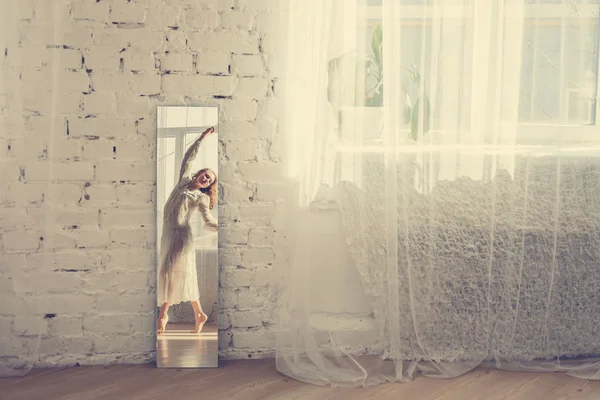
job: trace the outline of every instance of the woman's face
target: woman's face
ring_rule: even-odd
[[[206,170],[198,173],[193,178],[191,183],[194,189],[204,189],[208,187],[215,181],[215,177],[214,173],[210,170]]]

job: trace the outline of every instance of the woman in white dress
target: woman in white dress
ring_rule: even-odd
[[[164,214],[159,261],[158,288],[158,305],[160,309],[157,334],[164,333],[168,320],[168,312],[169,306],[190,300],[194,312],[195,322],[194,334],[200,332],[207,318],[200,305],[194,241],[190,219],[195,210],[199,211],[206,226],[215,231],[219,228],[217,222],[210,212],[217,201],[217,176],[213,170],[206,168],[190,175],[190,168],[198,152],[200,144],[206,136],[214,132],[214,128],[209,128],[193,143],[187,151],[182,162],[178,183],[174,187],[164,207]]]

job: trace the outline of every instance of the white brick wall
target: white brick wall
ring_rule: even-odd
[[[121,362],[146,362],[154,358],[155,216],[154,192],[155,112],[157,105],[219,105],[221,109],[221,231],[220,347],[222,358],[273,356],[274,333],[270,328],[269,284],[275,264],[274,232],[279,229],[277,217],[282,202],[282,170],[277,153],[278,135],[272,104],[278,100],[270,87],[276,78],[271,31],[276,20],[275,1],[227,0],[0,0],[3,31],[0,58],[0,277],[0,366],[21,367],[34,360],[37,366]]]

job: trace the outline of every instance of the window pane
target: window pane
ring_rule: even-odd
[[[165,200],[167,199],[171,191],[175,184],[175,176],[176,172],[175,159],[175,151],[176,139],[173,137],[169,137],[164,139],[165,143],[165,149],[166,153],[165,160]]]
[[[164,205],[170,194],[175,184],[176,163],[177,162],[175,153],[176,139],[175,137],[166,137],[158,139],[158,162],[157,203],[158,225],[158,238],[160,238],[162,234],[163,211]],[[157,244],[160,246],[160,239]]]
[[[587,13],[581,11],[578,18],[529,18],[525,21],[523,44],[523,57],[519,114],[520,121],[530,123],[595,124],[594,116],[597,81],[598,51],[598,18],[588,9]],[[551,8],[546,8],[545,15],[567,15],[567,6],[559,5]]]
[[[523,34],[520,95],[518,100],[519,104],[519,121],[523,123],[587,125],[596,123],[595,109],[598,74],[598,61],[600,0],[525,0],[525,20]],[[403,67],[408,68],[415,64],[427,76],[432,61],[431,52],[431,22],[420,18],[415,19],[407,18],[402,22],[401,49]],[[382,0],[364,0],[369,8],[367,26],[364,30],[364,47],[369,51],[371,33],[376,24],[381,24]],[[432,12],[433,1],[425,0],[398,0],[402,5],[413,6],[413,14],[415,5],[429,5],[423,9]],[[407,80],[407,89],[411,97],[416,95],[415,88]],[[367,89],[372,82],[367,79]]]

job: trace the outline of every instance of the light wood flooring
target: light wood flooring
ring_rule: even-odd
[[[193,324],[172,324],[168,323],[164,334],[157,336],[157,366],[161,368],[214,368],[218,366],[218,330],[216,324],[205,324],[201,332],[198,334],[190,333],[194,326]]]
[[[420,378],[405,384],[386,384],[373,387],[353,389],[317,387],[299,382],[282,375],[276,371],[274,360],[244,360],[240,361],[220,361],[219,369],[158,369],[151,365],[95,367],[80,367],[65,369],[35,370],[25,377],[0,379],[0,400],[35,400],[39,399],[64,400],[143,400],[161,399],[170,400],[218,400],[222,399],[265,400],[320,399],[361,400],[404,400],[581,400],[600,400],[600,381],[585,381],[557,373],[522,373],[480,369],[451,380]]]

